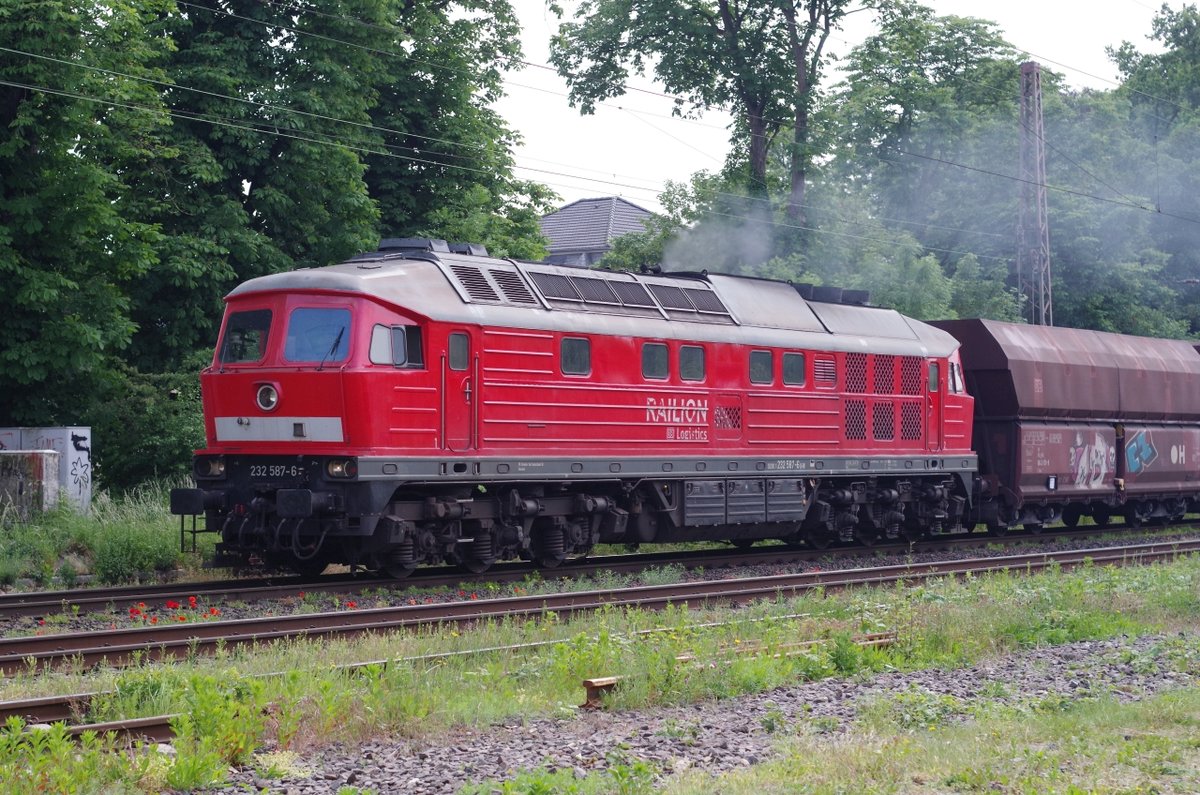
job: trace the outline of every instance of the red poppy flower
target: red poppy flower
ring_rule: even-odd
[[[216,616],[220,614],[220,613],[219,609],[215,607],[211,607],[209,611],[209,615],[214,616]]]
[[[357,607],[357,602],[355,601],[347,601],[345,604],[347,608],[353,609]]]
[[[168,600],[165,604],[167,609],[175,610],[180,608],[180,603],[174,600]]]

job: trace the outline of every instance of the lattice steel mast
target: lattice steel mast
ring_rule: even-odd
[[[1032,61],[1021,64],[1020,145],[1020,165],[1021,193],[1019,207],[1017,269],[1019,290],[1028,302],[1030,323],[1053,326],[1052,294],[1046,185],[1045,155],[1040,68],[1038,63]]]

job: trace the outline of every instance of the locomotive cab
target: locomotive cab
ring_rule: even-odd
[[[329,562],[346,559],[335,544],[324,544],[326,535],[370,535],[378,517],[379,487],[358,482],[358,458],[367,451],[413,444],[413,434],[393,434],[368,418],[406,410],[435,409],[408,398],[430,393],[424,326],[393,308],[360,296],[282,291],[231,296],[211,365],[201,375],[207,445],[196,456],[193,474],[199,487],[172,494],[172,510],[181,513],[206,513],[207,528],[223,534],[217,549],[244,560],[246,549],[274,549],[267,562],[307,572],[321,571]]]

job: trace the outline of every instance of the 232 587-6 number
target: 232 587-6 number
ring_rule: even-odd
[[[303,469],[297,465],[280,465],[251,465],[249,469],[249,474],[251,478],[269,478],[296,477],[303,473]]]

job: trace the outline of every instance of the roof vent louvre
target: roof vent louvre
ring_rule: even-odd
[[[500,302],[499,297],[481,270],[472,266],[456,264],[451,264],[451,269],[473,301]]]
[[[683,288],[684,293],[698,311],[713,313],[728,314],[728,310],[713,291],[691,288]]]
[[[631,306],[654,307],[654,302],[643,284],[629,281],[613,281],[611,285],[623,305]]]
[[[568,277],[562,275],[550,273],[529,271],[528,273],[543,295],[547,298],[581,301],[581,297]]]
[[[694,311],[694,308],[681,288],[672,285],[650,284],[649,288],[664,308]]]
[[[537,301],[524,282],[516,272],[497,269],[491,269],[490,273],[493,279],[510,302],[514,303],[536,305]]]
[[[574,286],[583,297],[586,302],[593,303],[619,304],[619,300],[607,281],[599,278],[572,276],[568,277]]]

